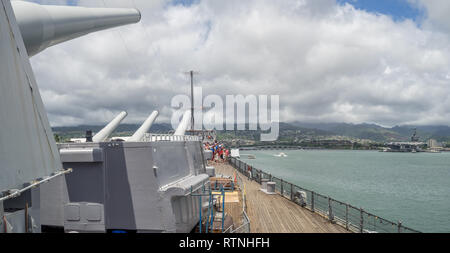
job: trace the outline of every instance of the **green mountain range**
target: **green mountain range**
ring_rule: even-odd
[[[430,139],[435,139],[441,142],[446,142],[450,141],[450,126],[417,126],[409,125],[397,126],[390,128],[381,126],[374,124],[360,124],[338,123],[310,123],[294,122],[293,125],[300,127],[310,128],[323,130],[336,135],[344,136],[361,139],[365,139],[379,142],[402,141],[409,141],[416,128],[417,130],[417,134],[422,142]]]
[[[417,133],[421,141],[426,141],[431,138],[441,142],[450,142],[450,126],[417,126],[407,125],[388,128],[373,124],[327,123],[315,123],[293,122],[291,123],[280,123],[280,129],[279,140],[288,141],[310,139],[329,139],[344,138],[356,140],[369,140],[375,142],[408,141],[414,132],[417,128]],[[65,140],[70,138],[83,137],[87,129],[97,132],[104,126],[82,125],[81,126],[65,127],[54,127],[53,130],[55,134]],[[259,130],[253,131],[245,130],[243,131],[218,131],[219,139],[232,139],[234,138],[258,141],[261,131]],[[130,135],[139,128],[139,124],[121,124],[113,135],[120,136],[125,136]],[[167,133],[173,129],[170,124],[162,123],[158,123],[153,125],[150,131],[153,133]]]

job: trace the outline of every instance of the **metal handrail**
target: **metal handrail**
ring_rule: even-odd
[[[298,186],[282,179],[273,176],[263,171],[250,166],[254,172],[251,176],[255,181],[261,184],[261,179],[266,178],[276,182],[276,190],[284,197],[298,204],[295,200],[295,192],[302,191],[310,196],[302,206],[303,207],[322,216],[339,225],[344,227],[348,230],[355,232],[366,233],[379,232],[384,233],[388,232],[409,233],[420,233],[420,231],[405,226],[400,222],[393,222],[388,220],[346,203]],[[230,164],[236,169],[246,176],[247,172],[248,164],[236,158],[232,157],[230,159]],[[345,210],[341,209],[345,206]]]
[[[41,180],[36,181],[31,183],[27,186],[21,189],[17,189],[11,190],[8,191],[7,195],[0,198],[0,201],[3,201],[20,196],[21,194],[22,193],[41,184],[45,183],[55,178],[68,173],[72,172],[72,170],[70,167],[69,169],[60,171],[51,176],[45,178]]]
[[[200,141],[200,137],[199,136],[187,135],[181,135],[161,134],[156,134],[146,133],[143,138],[143,141],[146,142],[150,142],[169,141]]]

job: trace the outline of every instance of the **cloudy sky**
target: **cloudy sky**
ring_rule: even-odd
[[[172,112],[170,104],[173,95],[189,93],[189,81],[184,72],[193,69],[200,73],[196,78],[197,84],[203,87],[203,93],[223,95],[234,94],[257,94],[280,95],[280,121],[376,123],[386,126],[401,124],[437,124],[450,125],[450,21],[450,0],[275,0],[174,0],[43,0],[33,2],[101,7],[138,7],[143,15],[141,23],[92,34],[51,48],[31,58],[32,64],[52,126],[87,124],[102,124],[122,110],[129,111],[127,123],[141,122],[153,109],[161,111],[159,122],[169,122]]]

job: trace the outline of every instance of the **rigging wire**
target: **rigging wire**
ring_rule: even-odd
[[[163,64],[162,60],[159,54],[159,50],[155,44],[156,43],[149,43],[149,47],[151,48],[151,52],[156,55],[155,56],[153,59],[155,59],[157,61],[157,65],[161,67]],[[142,24],[142,28],[144,36],[145,41],[152,41],[145,26],[143,25]],[[136,9],[138,9],[141,13],[141,21],[142,23],[143,15],[143,10],[139,10],[135,0],[130,0],[131,5]],[[160,71],[163,80],[168,80],[171,78],[168,78],[165,71]],[[153,103],[152,104],[156,109],[158,105]],[[150,57],[145,53],[143,53],[144,57]]]
[[[131,51],[127,45],[127,44],[119,28],[117,31],[112,31],[117,35],[118,35],[125,49],[126,54],[129,59],[129,60],[133,66],[136,71],[139,69],[136,63],[131,56]],[[102,0],[104,7],[108,7],[105,1],[106,0]]]
[[[146,28],[143,25],[143,30],[144,36],[146,41],[151,41],[151,38],[148,33]],[[156,53],[160,51],[158,49],[154,43],[150,43],[150,45],[152,52],[156,54]],[[134,8],[139,10],[139,8],[138,8],[135,0],[130,0],[130,1]],[[159,66],[163,66],[161,59],[161,57],[156,57]],[[161,72],[161,73],[166,81],[167,78],[165,72]]]
[[[122,42],[129,60],[133,65],[133,66],[136,71],[139,69],[137,65],[135,60],[132,57],[131,51],[128,46],[120,30],[121,29],[117,29],[117,34]],[[150,38],[145,27],[142,27],[144,34],[145,39],[147,40]],[[130,0],[130,3],[133,8],[139,10],[134,0]],[[159,66],[162,66],[161,58],[157,56],[157,58],[159,62]],[[108,7],[105,0],[102,0],[104,7]],[[155,46],[152,44],[152,52],[156,52]],[[151,103],[154,108],[158,108],[158,105],[154,103]],[[162,73],[164,80],[167,80],[166,76],[164,72],[162,72]],[[145,52],[144,54],[143,53],[144,57],[146,56]],[[142,12],[141,14],[141,21],[142,19]]]

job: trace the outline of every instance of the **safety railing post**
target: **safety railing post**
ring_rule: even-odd
[[[283,179],[280,179],[280,192],[282,196],[284,196],[283,181]]]
[[[199,199],[199,233],[202,233],[202,197],[200,194]]]
[[[291,191],[290,197],[291,201],[294,201],[294,192],[293,194],[294,190],[294,187],[292,183],[290,183],[290,193]]]
[[[208,233],[209,231],[209,222],[211,217],[210,216],[210,208],[212,208],[212,192],[211,189],[209,193],[208,208],[207,217],[206,221],[206,225],[205,232]]]
[[[348,227],[349,223],[348,218],[349,206],[350,205],[346,204],[346,208],[345,221],[345,225],[347,230],[349,229],[349,225]]]
[[[225,192],[223,186],[222,187],[222,199],[223,197],[222,206],[222,232],[224,231],[224,227],[225,213]]]
[[[398,221],[398,233],[401,233],[402,222],[400,221]]]
[[[364,212],[362,208],[360,208],[360,233],[363,233],[363,229],[364,221],[363,212]]]
[[[30,232],[29,229],[29,222],[28,207],[28,203],[26,203],[25,208],[25,233],[29,233]]]
[[[332,198],[328,197],[328,217],[330,221],[333,221],[334,219],[333,211],[332,210],[331,199]]]
[[[315,208],[314,201],[315,200],[314,197],[314,191],[312,191],[311,194],[311,211],[314,212],[315,212]]]

